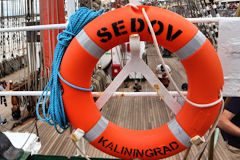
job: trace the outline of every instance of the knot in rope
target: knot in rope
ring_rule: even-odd
[[[57,39],[59,44],[66,47],[68,46],[75,35],[75,34],[66,30],[62,31],[64,32],[58,34]]]
[[[51,76],[49,81],[45,87],[42,94],[39,99],[37,104],[36,113],[40,120],[45,121],[51,125],[53,125],[58,133],[63,133],[69,126],[69,122],[65,114],[64,110],[62,97],[61,86],[59,79],[59,70],[61,63],[62,58],[68,46],[74,37],[82,30],[84,26],[97,17],[103,13],[102,9],[96,12],[85,7],[83,7],[78,10],[69,18],[69,22],[67,28],[62,33],[58,34],[57,38],[58,42],[55,49],[53,62],[52,65],[52,71]],[[44,119],[41,117],[39,113],[39,105],[42,99],[43,99],[43,107],[42,105]],[[47,93],[51,90],[50,99],[50,103],[47,111],[46,107]],[[62,131],[59,130],[59,127],[62,128]]]

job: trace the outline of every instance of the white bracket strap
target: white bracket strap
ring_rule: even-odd
[[[103,106],[110,98],[113,94],[127,77],[131,72],[137,72],[142,73],[144,77],[148,80],[152,87],[156,89],[157,93],[168,106],[172,111],[175,115],[176,114],[180,111],[181,107],[179,103],[172,97],[168,91],[163,85],[152,71],[140,57],[140,39],[139,35],[135,34],[130,36],[130,47],[131,57],[130,61],[129,61],[115,78],[112,82],[98,99],[96,102],[98,109],[101,109]]]
[[[205,138],[203,137],[201,137],[198,135],[196,136],[192,138],[191,139],[190,141],[193,145],[194,144],[198,146],[203,143],[205,142]]]
[[[86,154],[84,142],[84,139],[82,138],[85,134],[86,133],[82,130],[78,128],[78,129],[75,130],[71,135],[72,140],[74,141],[81,151],[81,152],[78,150],[77,151],[77,155],[82,155],[82,153],[85,154]]]
[[[80,156],[85,157],[85,159],[90,160],[86,154],[85,146],[84,141],[84,139],[82,138],[85,134],[86,133],[82,130],[78,128],[79,129],[77,129],[74,131],[73,132],[71,135],[71,139],[73,140],[74,144],[77,149],[77,156],[82,155]]]
[[[76,142],[80,141],[80,140],[85,134],[85,132],[84,131],[80,129],[76,129],[71,135],[71,138]]]

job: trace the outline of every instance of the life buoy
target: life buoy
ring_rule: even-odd
[[[195,103],[204,104],[216,101],[219,97],[219,92],[223,85],[223,74],[220,62],[216,52],[207,38],[191,23],[184,18],[170,11],[150,6],[139,6],[139,11],[130,7],[126,7],[109,12],[97,18],[84,27],[84,28],[72,41],[68,47],[62,60],[60,69],[60,73],[64,79],[74,85],[90,89],[92,73],[97,62],[104,53],[115,46],[128,41],[131,34],[139,34],[142,41],[153,42],[144,17],[140,8],[144,7],[154,29],[159,44],[170,51],[176,53],[179,57],[186,71],[189,86],[187,98]],[[85,131],[85,137],[92,145],[106,153],[124,159],[132,159],[136,158],[143,159],[158,159],[170,156],[182,151],[190,146],[189,140],[197,135],[203,136],[210,127],[218,115],[221,103],[211,107],[202,108],[193,106],[188,103],[184,104],[181,110],[174,119],[160,127],[150,130],[138,131],[122,128],[105,119],[97,108],[94,102],[91,92],[80,91],[69,86],[61,81],[63,88],[63,100],[66,114],[69,120],[74,127]]]

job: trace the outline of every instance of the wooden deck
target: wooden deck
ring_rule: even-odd
[[[116,97],[110,99],[104,106],[102,110],[102,114],[109,120],[118,125],[127,128],[137,130],[145,130],[155,128],[160,126],[169,121],[174,116],[166,105],[156,97],[135,98],[123,97]],[[76,149],[73,144],[70,138],[70,133],[71,132],[67,131],[62,135],[57,134],[57,133],[53,127],[39,120],[38,123],[39,134],[42,147],[39,154],[52,155],[57,155],[72,156],[76,154]],[[184,69],[176,57],[171,58],[165,58],[166,63],[171,67],[173,73],[173,77],[177,82],[177,83],[180,88],[182,83],[187,82],[187,80]],[[228,160],[228,154],[224,148],[223,143],[221,135],[215,150],[214,159],[219,160]],[[158,63],[160,63],[154,49],[150,46],[147,50],[149,66],[154,71]],[[86,144],[86,150],[87,154],[91,157],[111,157],[89,145],[90,144]],[[15,129],[15,131],[29,131],[33,128],[28,126],[32,124],[30,120],[29,122]],[[141,82],[142,87],[142,91],[155,91],[147,82]],[[191,150],[188,158],[189,160],[193,158],[195,154],[199,151],[199,147],[193,146]],[[166,159],[169,160],[176,160],[183,159],[185,151],[181,153]],[[132,91],[133,82],[129,82],[129,88],[120,87],[119,91]],[[171,83],[168,90],[174,90],[174,89]],[[206,159],[207,149],[204,154],[202,159]],[[1,110],[0,112],[1,116],[3,113]],[[1,131],[3,129],[0,127]]]

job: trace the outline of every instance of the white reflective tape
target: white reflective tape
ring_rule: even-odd
[[[189,57],[195,53],[203,44],[205,42],[206,38],[202,33],[203,32],[198,31],[196,35],[194,36],[192,40],[187,43],[187,44],[177,51],[174,53],[181,59],[179,60],[183,60]]]
[[[84,136],[84,137],[87,141],[91,142],[93,141],[101,135],[107,127],[109,122],[109,121],[102,116],[101,116],[100,120],[96,123],[94,127],[87,132]]]
[[[184,145],[184,146],[189,147],[191,146],[190,139],[191,141],[191,136],[190,138],[186,132],[185,132],[176,120],[175,117],[174,119],[169,122],[168,121],[168,126],[171,131],[178,141]]]
[[[86,33],[83,29],[80,33],[78,33],[76,37],[81,46],[89,53],[96,58],[99,59],[106,51],[101,48],[93,41],[92,40]]]

